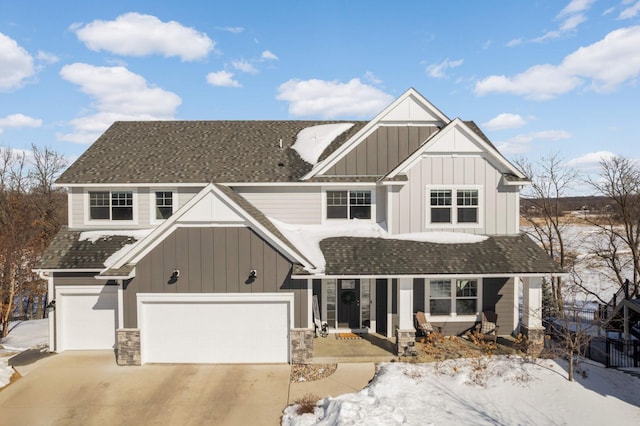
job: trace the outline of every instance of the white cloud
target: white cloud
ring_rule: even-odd
[[[596,0],[573,0],[566,6],[565,6],[557,16],[559,18],[569,15],[582,12],[588,10],[595,1]]]
[[[294,116],[318,116],[326,119],[340,117],[362,117],[374,115],[379,112],[392,101],[392,96],[372,86],[362,83],[359,78],[355,78],[346,83],[314,79],[308,80],[302,80],[292,79],[280,85],[276,99],[289,102],[289,113]]]
[[[70,124],[74,127],[75,131],[69,134],[57,135],[59,140],[82,143],[90,143],[116,120],[164,120],[174,118],[175,112],[181,101],[180,97],[175,94],[156,87],[151,87],[143,77],[130,71],[123,67],[99,67],[81,63],[76,63],[62,67],[60,73],[62,78],[80,86],[80,90],[92,98],[91,106],[95,113],[71,120]]]
[[[222,70],[217,72],[212,72],[207,75],[207,82],[212,85],[216,86],[225,87],[241,87],[241,85],[238,81],[233,79],[233,73]]]
[[[32,56],[14,40],[0,32],[0,91],[6,91],[18,88],[24,84],[25,80],[34,75],[35,71]]]
[[[545,131],[541,131],[518,135],[508,140],[497,143],[499,151],[505,154],[521,154],[529,151],[531,142],[538,140],[544,140],[555,141],[568,139],[572,136],[569,132],[560,130],[547,130]]]
[[[517,114],[506,113],[502,113],[487,122],[483,123],[483,127],[487,128],[489,130],[498,130],[518,128],[523,126],[528,122]]]
[[[491,47],[492,41],[493,40],[488,40],[484,42],[482,46],[482,49],[485,50],[489,49],[490,45]]]
[[[243,59],[235,61],[234,62],[233,60],[231,64],[233,68],[241,72],[254,74],[258,73],[258,71],[254,66],[254,65],[247,61]]]
[[[179,56],[184,62],[204,58],[214,48],[215,44],[206,34],[185,26],[175,21],[163,22],[154,16],[132,12],[121,15],[112,21],[106,21],[96,20],[79,28],[75,25],[69,28],[75,29],[78,38],[90,49],[96,51],[104,50],[116,54],[126,56],[145,56],[153,54],[160,54],[166,57]]]
[[[264,50],[261,55],[261,59],[266,60],[278,60],[279,58],[275,54],[268,50]]]
[[[451,61],[447,57],[442,63],[432,64],[428,65],[426,71],[429,76],[435,78],[447,78],[446,71],[449,69],[458,67],[463,64],[463,59]]]
[[[522,44],[523,43],[523,39],[521,38],[515,38],[517,39],[513,39],[507,42],[506,45],[508,47],[515,47]]]
[[[541,42],[560,37],[566,33],[575,31],[579,25],[587,20],[586,15],[582,12],[586,12],[596,0],[573,0],[560,11],[556,17],[556,19],[564,19],[557,30],[552,30],[537,38],[533,39],[534,42]]]
[[[585,154],[579,157],[567,161],[566,165],[571,168],[578,169],[584,171],[596,171],[600,169],[600,162],[604,160],[609,160],[617,156],[613,153],[608,151],[599,151]]]
[[[560,65],[536,65],[519,74],[512,77],[494,75],[477,82],[475,88],[475,92],[478,96],[494,92],[499,93],[508,93],[522,96],[526,98],[540,100],[547,100],[571,91],[580,86],[587,80],[591,80],[591,87],[597,91],[610,91],[627,81],[632,80],[640,74],[640,51],[637,47],[640,43],[640,26],[619,29],[611,32],[603,39],[593,44],[579,49],[565,57]]]
[[[629,19],[636,17],[640,11],[640,1],[637,1],[635,4],[629,7],[622,10],[618,17],[618,19],[622,20]]]
[[[53,64],[59,62],[59,58],[55,55],[54,54],[42,51],[38,51],[37,54],[37,59],[42,62],[49,64]]]
[[[220,27],[218,28],[219,30],[229,32],[234,34],[238,34],[244,32],[244,27],[232,27],[229,26],[225,27]]]
[[[366,71],[364,75],[363,76],[364,79],[369,82],[377,85],[382,83],[383,81],[377,77],[374,73],[370,71]]]
[[[42,120],[30,117],[23,114],[18,113],[16,114],[12,114],[5,117],[0,117],[0,130],[6,128],[36,127],[40,127],[42,124]]]

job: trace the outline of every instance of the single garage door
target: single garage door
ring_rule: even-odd
[[[293,302],[293,293],[264,293],[262,294],[138,294],[138,319],[141,332],[141,354],[143,363],[282,363],[289,362],[290,345],[289,340]]]
[[[62,286],[56,288],[56,302],[57,348],[59,352],[66,350],[87,350],[110,349],[115,348],[116,334],[116,327],[118,315],[117,306],[117,292],[118,286]]]

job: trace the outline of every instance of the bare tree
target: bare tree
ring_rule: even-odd
[[[516,164],[531,180],[532,184],[523,194],[527,199],[529,208],[524,208],[521,214],[528,224],[530,229],[528,232],[561,267],[565,268],[569,266],[572,259],[567,249],[563,232],[566,225],[562,219],[564,214],[560,201],[577,181],[578,175],[576,171],[565,166],[558,154],[542,158],[539,162],[532,164],[523,159],[516,160]],[[564,305],[563,292],[563,277],[550,277],[552,308],[562,314]]]
[[[53,188],[54,179],[65,166],[64,158],[48,148],[42,149],[33,146],[33,159],[29,158],[26,153],[5,148],[0,150],[0,337],[7,336],[10,327],[8,327],[17,299],[21,308],[23,300],[42,300],[46,290],[46,283],[32,272],[32,267],[66,219],[65,209],[66,199],[64,192]]]
[[[601,194],[609,199],[611,204],[597,217],[592,219],[586,219],[590,224],[598,228],[605,238],[601,239],[600,247],[596,247],[595,254],[604,261],[606,265],[611,271],[615,281],[622,287],[629,272],[632,274],[633,289],[632,296],[638,295],[638,283],[640,276],[640,166],[635,161],[620,157],[615,157],[607,160],[602,160],[600,164],[601,169],[599,179],[591,181],[591,185]]]

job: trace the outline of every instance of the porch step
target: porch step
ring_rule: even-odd
[[[623,372],[636,378],[640,379],[640,368],[619,368],[617,369]]]

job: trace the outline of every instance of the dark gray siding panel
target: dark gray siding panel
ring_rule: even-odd
[[[443,335],[451,336],[456,335],[463,335],[470,331],[474,329],[476,322],[442,322],[432,321],[432,325],[442,327],[442,331]]]
[[[292,281],[291,276],[292,264],[269,244],[249,228],[240,227],[220,228],[178,228],[136,265],[136,277],[127,284],[124,294],[124,305],[125,327],[137,328],[136,293],[250,293],[273,292],[293,292],[295,296],[294,305],[294,327],[307,327],[308,292],[306,280]],[[180,277],[174,284],[169,281],[173,269],[180,270]],[[249,278],[250,269],[257,269],[257,278],[251,282]]]
[[[485,278],[483,281],[483,310],[495,311],[498,315],[498,323],[500,327],[499,334],[506,335],[511,335],[515,330],[513,329],[514,319],[514,282],[513,278]]]
[[[394,168],[404,160],[412,153],[438,129],[432,126],[412,127],[385,127],[379,128],[369,136],[330,169],[325,174],[330,175],[362,175],[379,176],[384,175]]]
[[[416,313],[419,311],[425,311],[425,278],[414,278],[413,283],[414,294],[413,295],[413,312]]]

